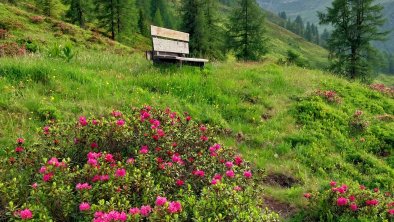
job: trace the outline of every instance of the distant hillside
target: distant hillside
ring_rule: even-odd
[[[276,13],[283,11],[287,12],[287,15],[293,18],[298,15],[301,15],[304,20],[318,24],[317,11],[324,11],[327,7],[331,5],[332,0],[258,0],[259,3],[264,9],[272,11]],[[386,15],[387,21],[386,25],[383,27],[385,30],[394,30],[394,0],[379,0],[378,2],[382,4],[385,8],[383,13]],[[388,41],[383,43],[377,43],[377,47],[381,49],[389,52],[394,53],[394,32],[391,32]]]

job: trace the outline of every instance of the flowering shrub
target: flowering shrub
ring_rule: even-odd
[[[130,115],[115,110],[110,115],[97,118],[80,117],[76,123],[56,123],[52,121],[42,129],[42,139],[39,146],[28,146],[23,139],[18,139],[15,149],[9,159],[2,159],[2,163],[7,172],[0,177],[0,197],[9,218],[26,220],[49,221],[154,221],[278,221],[278,215],[259,208],[258,187],[253,176],[253,171],[245,160],[232,149],[223,147],[216,143],[210,127],[196,124],[189,116],[183,117],[167,109],[163,111],[146,107],[140,110],[134,108]]]
[[[351,119],[349,123],[350,128],[353,133],[358,133],[363,132],[368,128],[369,124],[369,122],[365,119],[363,115],[363,111],[359,110],[356,110]]]
[[[39,24],[45,21],[43,20],[46,19],[42,16],[32,16],[30,19],[32,23]]]
[[[349,185],[345,184],[341,185],[335,181],[331,181],[329,186],[326,187],[327,189],[321,192],[305,195],[303,196],[308,200],[309,204],[307,209],[302,216],[309,221],[392,221],[394,218],[394,199],[393,193],[380,191],[377,187],[371,190],[362,185],[353,184]]]
[[[8,31],[7,33],[7,30],[3,29],[0,28],[0,41],[2,39],[6,39],[7,35]]]
[[[26,54],[26,50],[25,46],[20,46],[16,43],[12,42],[14,43],[8,43],[0,44],[0,57],[9,56],[21,56]]]
[[[394,97],[394,88],[392,87],[387,87],[383,84],[372,84],[371,83],[370,88],[374,90],[388,95],[392,97]]]
[[[323,98],[327,101],[331,103],[341,103],[342,100],[340,96],[338,96],[336,92],[332,90],[320,91],[322,90],[318,90],[317,89],[316,94],[319,96]]]

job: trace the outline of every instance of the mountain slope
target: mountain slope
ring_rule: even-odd
[[[285,11],[288,15],[294,19],[296,15],[301,15],[304,20],[317,24],[319,22],[317,16],[317,11],[325,11],[325,9],[331,5],[332,0],[258,0],[259,4],[265,9],[278,13],[277,12]],[[387,18],[387,22],[383,29],[386,30],[394,30],[394,0],[378,0],[377,3],[381,4],[385,7],[384,14]],[[391,32],[388,41],[383,43],[377,43],[377,45],[380,49],[385,50],[389,52],[394,53],[394,32]]]
[[[304,192],[315,191],[332,179],[339,181],[356,181],[372,188],[376,186],[394,191],[394,160],[392,156],[394,117],[394,99],[384,94],[371,90],[369,86],[347,81],[324,71],[277,64],[277,60],[284,57],[289,49],[296,50],[317,67],[325,63],[325,50],[305,41],[269,22],[267,31],[271,39],[271,52],[264,63],[239,63],[234,61],[209,64],[206,69],[187,67],[156,67],[146,60],[141,52],[143,48],[133,49],[96,35],[101,41],[91,41],[93,33],[62,22],[62,27],[72,26],[75,34],[58,34],[55,20],[45,20],[39,24],[31,21],[33,15],[12,7],[0,4],[0,22],[7,21],[8,35],[0,41],[0,45],[9,42],[19,42],[30,38],[40,49],[26,56],[0,57],[0,156],[11,157],[14,153],[15,138],[22,136],[33,145],[43,128],[52,118],[61,121],[74,121],[81,115],[99,115],[116,110],[127,110],[131,107],[141,107],[147,104],[164,109],[169,107],[178,112],[187,112],[198,121],[215,127],[220,141],[228,146],[238,147],[246,159],[254,163],[256,176],[264,173],[264,178],[261,182],[265,188],[264,198],[268,207],[284,206],[275,210],[302,209],[307,203],[302,196]],[[50,52],[53,45],[64,45],[71,41],[77,53],[70,61],[62,57],[53,57]],[[355,111],[360,109],[368,125],[365,131],[353,132],[351,126]],[[339,103],[334,103],[321,92],[336,92]]]

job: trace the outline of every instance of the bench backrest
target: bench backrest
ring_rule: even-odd
[[[151,25],[151,32],[153,44],[153,51],[156,53],[164,53],[171,54],[169,53],[180,54],[189,54],[189,34],[187,33],[182,32],[164,28]]]

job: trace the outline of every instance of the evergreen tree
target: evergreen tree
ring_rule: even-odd
[[[376,40],[382,40],[387,36],[387,32],[380,31],[380,27],[385,23],[382,13],[383,7],[375,4],[376,0],[334,0],[331,7],[328,8],[326,13],[319,12],[320,24],[331,24],[334,28],[333,33],[328,41],[328,45],[332,60],[332,67],[335,72],[343,74],[353,79],[360,77],[365,80],[371,70],[371,65],[368,60],[374,54],[370,42]]]
[[[221,25],[220,17],[219,17],[217,12],[219,11],[218,6],[218,0],[203,0],[204,5],[205,21],[206,22],[205,26],[207,38],[207,42],[206,51],[204,52],[204,56],[213,59],[223,60],[225,57],[225,50],[226,52],[225,43],[225,37],[224,33],[225,31]]]
[[[394,55],[392,54],[388,54],[388,73],[390,74],[394,74]]]
[[[90,0],[68,0],[64,1],[69,5],[69,9],[67,10],[66,17],[69,22],[76,24],[83,28],[85,28],[85,24],[89,18],[91,14],[92,10],[92,5]]]
[[[193,55],[203,56],[206,51],[208,47],[207,44],[208,40],[207,36],[207,32],[205,28],[206,21],[204,13],[204,4],[203,0],[184,0],[181,10],[182,14],[182,30],[190,34],[190,50]]]
[[[36,5],[38,9],[40,9],[42,13],[46,16],[51,17],[55,17],[59,8],[60,6],[61,8],[61,2],[58,0],[35,0]]]
[[[304,34],[304,24],[302,19],[301,16],[298,15],[295,20],[294,23],[294,33],[295,33],[300,36],[303,36]]]
[[[135,10],[135,4],[134,0],[97,0],[96,5],[96,10],[98,14],[97,18],[99,21],[101,26],[111,33],[110,36],[112,39],[121,41],[123,37],[126,37],[136,30],[137,24],[137,20]]]
[[[259,60],[267,51],[265,32],[264,26],[265,20],[263,13],[261,9],[255,0],[239,0],[238,6],[234,8],[230,18],[229,32],[230,42],[230,46],[234,51],[237,58],[241,60]]]
[[[327,29],[324,29],[324,30],[320,37],[320,45],[324,47],[325,48],[327,48],[328,47],[328,43],[327,42],[330,37],[330,34]]]
[[[151,10],[152,18],[155,18],[157,12],[159,9],[163,22],[163,26],[167,27],[168,28],[173,28],[174,26],[174,20],[173,13],[170,13],[170,9],[169,9],[167,1],[163,0],[152,0],[151,6]]]
[[[282,11],[284,12],[281,12],[277,15],[280,15],[278,16],[285,20],[287,20],[287,16],[286,12]]]
[[[141,7],[139,10],[138,26],[139,32],[139,33],[144,36],[148,37],[150,34],[150,23],[145,12]]]
[[[310,22],[307,22],[307,26],[306,27],[304,36],[306,40],[310,41],[311,42],[312,42],[313,36],[312,30],[312,26],[311,26]]]
[[[164,26],[164,24],[160,9],[158,8],[156,11],[156,12],[153,19],[153,24],[157,26],[162,27]]]

